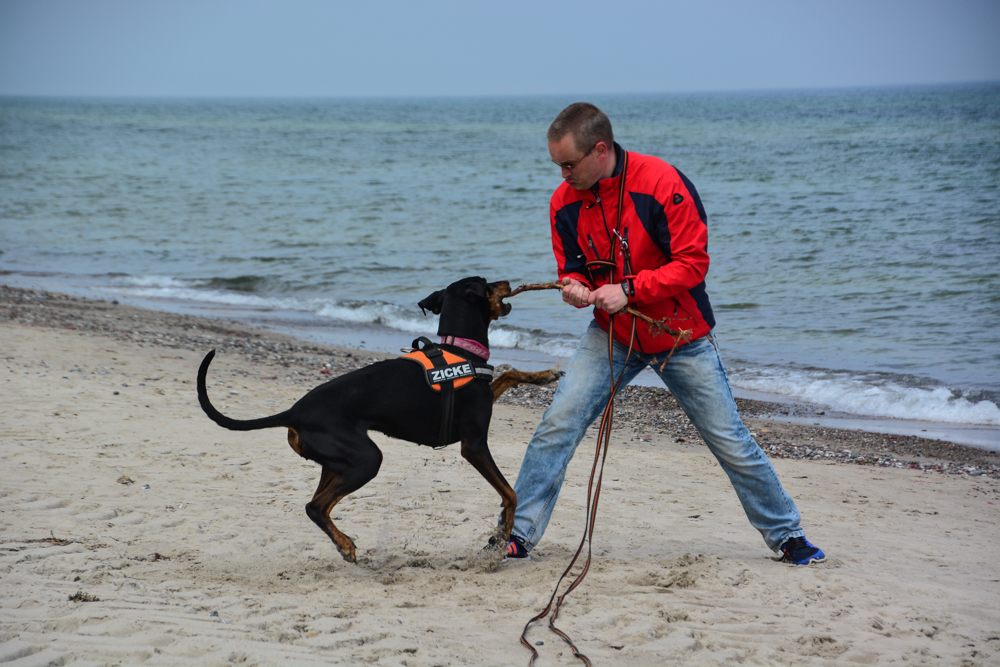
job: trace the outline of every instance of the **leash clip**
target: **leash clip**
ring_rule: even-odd
[[[629,246],[627,239],[627,231],[624,237],[619,232],[617,228],[613,230],[614,235],[618,238],[624,252],[628,252]]]

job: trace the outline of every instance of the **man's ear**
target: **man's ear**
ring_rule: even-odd
[[[440,314],[445,294],[445,290],[442,289],[437,291],[426,297],[417,304],[421,309],[424,315],[426,315],[426,310],[430,310],[433,314],[438,315]]]
[[[486,286],[485,282],[472,282],[463,290],[462,295],[464,299],[470,303],[477,303],[479,300],[488,298],[487,286]]]

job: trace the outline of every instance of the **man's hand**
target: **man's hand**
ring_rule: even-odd
[[[578,281],[569,277],[562,278],[563,287],[561,291],[562,298],[565,302],[578,308],[589,306],[593,303],[591,299],[592,292],[584,285]]]
[[[602,286],[590,293],[590,303],[610,314],[614,314],[618,312],[628,305],[628,299],[621,285],[617,283],[611,283]]]

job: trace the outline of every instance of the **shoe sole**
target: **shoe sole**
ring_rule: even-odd
[[[778,561],[779,562],[795,566],[799,566],[810,565],[814,563],[822,563],[826,561],[826,557],[825,556],[821,558],[810,558],[802,562],[797,563],[787,559],[783,558]]]
[[[515,557],[507,556],[500,562],[505,563],[521,563],[526,562],[531,560],[530,554],[522,557]]]

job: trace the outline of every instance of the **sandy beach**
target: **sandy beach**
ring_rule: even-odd
[[[208,381],[213,402],[229,416],[249,418],[284,410],[313,385],[384,356],[373,352],[319,346],[259,328],[37,291],[0,287],[0,336],[3,352],[0,464],[0,665],[526,665],[531,654],[517,641],[524,624],[542,609],[582,536],[586,484],[597,434],[581,444],[547,534],[529,561],[484,572],[476,555],[494,526],[500,498],[452,447],[438,451],[373,435],[386,456],[379,477],[335,508],[338,526],[357,542],[359,563],[348,564],[303,512],[320,476],[317,466],[294,455],[281,429],[244,433],[225,431],[205,418],[195,397],[195,373],[206,351],[219,350]],[[596,665],[1000,665],[1000,571],[994,550],[1000,542],[1000,455],[945,442],[788,423],[769,418],[788,407],[741,400],[741,411],[800,508],[809,538],[828,552],[828,562],[803,568],[780,564],[751,527],[720,468],[665,391],[638,388],[622,397],[604,479],[591,573],[563,606],[558,623]],[[491,430],[492,455],[511,483],[552,388],[514,390],[495,407]],[[528,632],[540,666],[581,664],[543,622]]]

